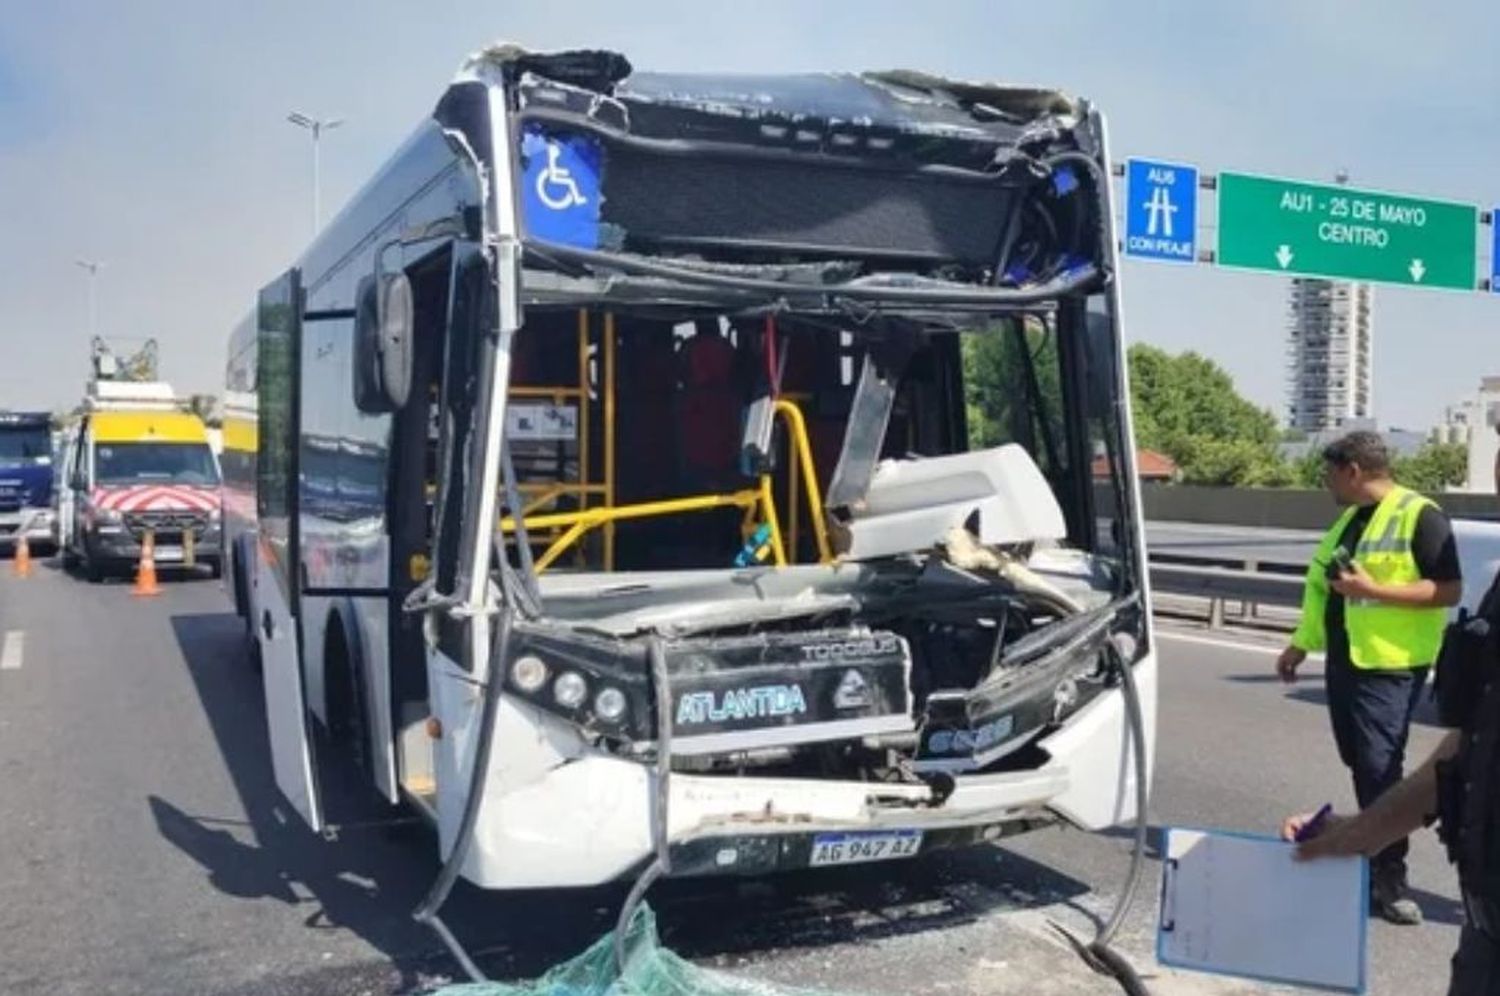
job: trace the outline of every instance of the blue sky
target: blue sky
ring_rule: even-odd
[[[79,255],[100,259],[101,332],[159,339],[166,374],[180,390],[217,391],[225,336],[260,286],[292,260],[309,236],[310,168],[307,135],[283,122],[289,109],[349,118],[324,144],[324,213],[335,210],[430,108],[465,54],[501,37],[539,48],[616,47],[642,69],[776,71],[913,67],[961,77],[1054,85],[1095,100],[1110,117],[1115,158],[1143,155],[1197,163],[1206,170],[1239,169],[1318,179],[1345,167],[1358,185],[1491,204],[1500,199],[1500,66],[1489,40],[1500,36],[1500,6],[1479,3],[1301,2],[849,3],[709,3],[555,4],[457,0],[330,2],[0,1],[0,407],[60,407],[75,401],[87,371],[87,305]],[[1280,414],[1284,400],[1285,281],[1278,277],[1130,262],[1124,272],[1128,336],[1175,350],[1193,348],[1225,364],[1246,394]],[[1376,410],[1387,425],[1426,428],[1486,373],[1500,373],[1500,297],[1380,288],[1376,293]]]

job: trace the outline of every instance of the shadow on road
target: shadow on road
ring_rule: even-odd
[[[1163,853],[1162,849],[1165,843],[1165,827],[1152,823],[1147,830],[1147,844],[1146,857],[1153,861],[1160,861]],[[1116,826],[1097,831],[1099,835],[1110,838],[1133,842],[1135,831],[1134,826]]]
[[[1326,689],[1321,678],[1310,675],[1295,684],[1286,685],[1273,673],[1260,674],[1227,675],[1224,680],[1238,684],[1257,685],[1282,685],[1285,689],[1284,698],[1292,701],[1326,707],[1328,701]],[[1432,687],[1430,679],[1413,714],[1413,724],[1440,729],[1445,728],[1439,719],[1437,705],[1432,696]]]
[[[255,899],[269,897],[291,904],[300,901],[288,879],[270,860],[275,856],[255,843],[244,843],[224,826],[234,824],[211,817],[194,817],[159,797],[148,796],[148,804],[160,834],[208,871],[210,883],[221,891],[239,898]]]
[[[1459,900],[1415,888],[1409,888],[1409,896],[1421,907],[1426,922],[1461,927],[1466,922],[1462,904]]]
[[[431,954],[431,941],[408,916],[436,867],[429,851],[390,828],[368,825],[383,815],[377,803],[356,797],[349,779],[323,778],[332,817],[361,823],[329,840],[309,832],[274,785],[265,728],[261,680],[249,661],[240,620],[231,613],[172,616],[172,627],[217,746],[246,815],[189,813],[167,798],[152,795],[147,802],[160,834],[203,868],[211,885],[230,896],[243,899],[269,898],[291,905],[307,904],[306,925],[317,930],[340,926],[353,932],[396,962],[403,985],[416,981],[420,960]]]
[[[816,871],[761,880],[680,881],[668,883],[653,895],[665,942],[689,958],[749,952],[767,948],[807,947],[843,943],[866,943],[887,937],[941,929],[975,921],[994,911],[1068,903],[1092,891],[1087,884],[999,847],[935,853],[920,861]]]
[[[430,983],[434,972],[456,977],[457,971],[433,936],[409,915],[439,870],[433,837],[424,827],[371,825],[394,815],[346,773],[319,766],[328,820],[345,824],[332,840],[309,833],[274,785],[265,730],[261,682],[247,660],[240,621],[232,614],[174,615],[171,624],[247,820],[188,813],[168,799],[154,796],[147,800],[160,834],[205,870],[210,884],[229,896],[307,906],[308,929],[345,928],[392,960],[397,992]],[[974,920],[990,911],[1065,903],[1091,891],[1088,884],[1002,849],[992,847],[934,854],[919,861],[833,869],[755,880],[669,881],[654,888],[650,896],[664,941],[685,956],[700,958],[876,939],[939,929]],[[443,914],[485,970],[496,978],[530,977],[579,952],[612,926],[626,887],[490,894],[460,883]]]

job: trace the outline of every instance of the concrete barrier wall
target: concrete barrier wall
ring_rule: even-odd
[[[1179,485],[1145,484],[1142,488],[1142,499],[1147,520],[1296,529],[1325,529],[1337,512],[1334,502],[1324,490],[1224,488]],[[1433,496],[1451,516],[1493,518],[1500,514],[1500,497],[1482,494],[1443,494]]]

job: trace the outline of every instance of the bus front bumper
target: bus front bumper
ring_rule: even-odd
[[[1038,743],[1047,760],[1035,769],[955,775],[952,793],[939,800],[928,785],[795,778],[673,774],[669,780],[668,835],[675,875],[758,874],[824,865],[912,857],[938,848],[983,843],[1060,821],[1094,831],[1135,819],[1135,781],[1129,753],[1123,693],[1115,688],[1099,696]],[[571,757],[547,747],[546,717],[528,704],[502,699],[494,756],[478,825],[463,874],[475,884],[493,890],[597,885],[635,874],[654,858],[651,808],[657,780],[652,766],[596,752]],[[1153,654],[1135,664],[1149,740],[1154,727],[1157,665]],[[439,806],[439,830],[444,854],[452,846],[453,816],[463,808]]]

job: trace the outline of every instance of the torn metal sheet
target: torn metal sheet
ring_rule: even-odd
[[[864,494],[849,506],[850,518],[845,527],[848,545],[844,552],[850,559],[869,559],[928,549],[943,541],[952,529],[974,520],[979,541],[987,545],[1011,545],[1060,540],[1067,536],[1066,521],[1054,493],[1027,451],[1014,443],[992,449],[924,459],[883,461],[877,467]]]

